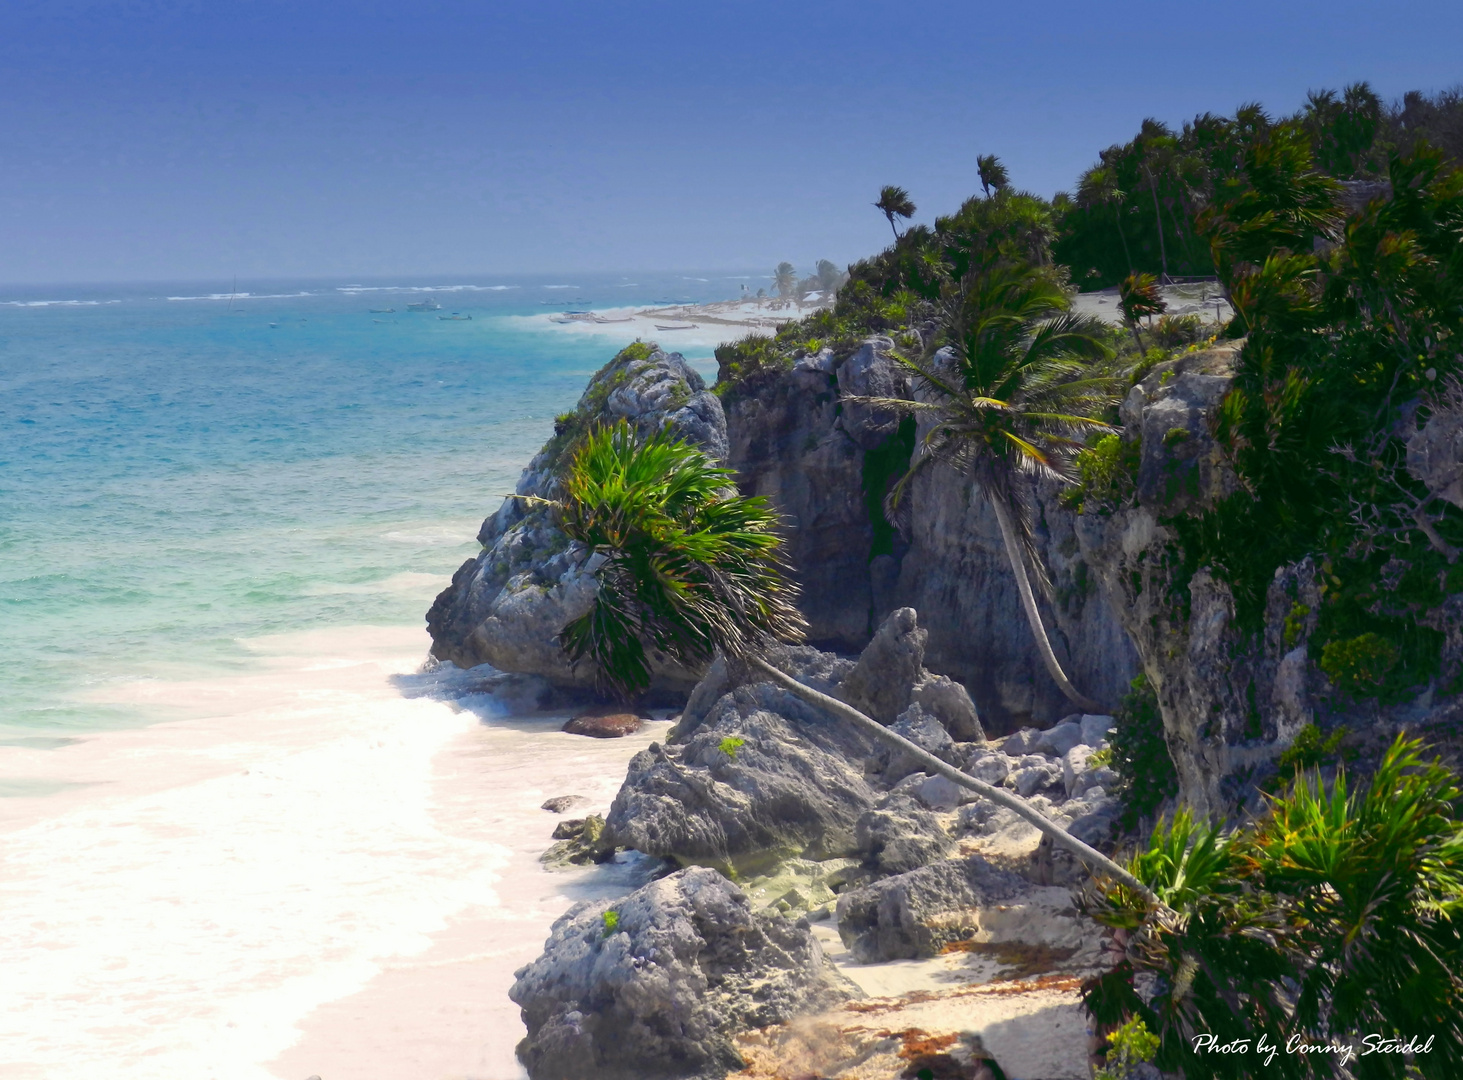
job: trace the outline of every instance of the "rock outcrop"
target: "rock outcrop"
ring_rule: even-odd
[[[691,868],[654,882],[619,900],[580,903],[554,923],[542,957],[518,971],[509,997],[521,1007],[528,1034],[517,1050],[532,1080],[695,1080],[721,1077],[745,1064],[730,1039],[736,1032],[782,1022],[799,1014],[829,1007],[852,994],[825,959],[806,922],[795,922],[774,913],[754,911],[743,891],[711,869]]]
[[[862,648],[891,611],[907,605],[922,612],[929,665],[966,687],[986,727],[998,734],[1032,721],[1045,726],[1065,712],[1067,703],[1037,657],[994,515],[965,479],[942,467],[930,468],[908,488],[909,536],[901,536],[885,519],[879,504],[907,467],[919,434],[914,419],[847,400],[854,397],[907,396],[910,391],[887,338],[874,337],[845,357],[825,351],[797,360],[789,375],[761,380],[726,398],[731,464],[745,493],[766,496],[789,522],[789,556],[803,587],[801,606],[810,624],[810,640],[845,652]],[[1074,514],[1059,505],[1056,488],[1039,492],[1038,543],[1053,578],[1053,601],[1042,601],[1057,654],[1083,692],[1115,705],[1139,666],[1114,610],[1103,601],[1074,534]]]
[[[596,594],[596,559],[587,560],[553,524],[547,507],[511,497],[483,525],[477,538],[485,550],[459,567],[449,587],[438,596],[427,616],[433,655],[466,668],[485,663],[504,671],[542,675],[557,684],[588,687],[594,679],[587,666],[572,669],[556,639],[561,628],[588,610]],[[592,378],[573,413],[559,420],[555,436],[522,472],[515,494],[550,499],[556,494],[556,470],[578,434],[597,424],[626,419],[642,434],[669,428],[720,460],[727,454],[727,427],[720,403],[680,355],[637,345],[623,351]],[[684,672],[663,661],[657,664],[660,686],[683,694],[695,683],[697,673]]]

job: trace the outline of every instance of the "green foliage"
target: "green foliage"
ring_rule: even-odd
[[[1185,427],[1172,427],[1165,434],[1162,441],[1165,447],[1170,447],[1186,441],[1190,438],[1190,433]]]
[[[1159,314],[1166,310],[1166,304],[1160,295],[1156,277],[1150,273],[1129,274],[1120,285],[1119,304],[1125,320],[1130,324],[1135,323],[1139,318]]]
[[[737,752],[745,743],[745,739],[739,736],[727,736],[722,739],[718,745],[718,749],[730,759],[735,761]]]
[[[1005,165],[994,155],[978,155],[977,160],[977,169],[979,180],[986,196],[990,197],[993,188],[998,192],[1010,186],[1009,174]]]
[[[638,340],[622,349],[615,361],[643,361],[648,360],[655,350],[653,345]]]
[[[883,511],[884,501],[897,481],[908,470],[916,442],[916,422],[911,414],[902,418],[894,436],[875,449],[864,453],[861,478],[864,500],[873,533],[869,556],[870,560],[882,555],[893,554],[895,546],[896,531]]]
[[[1156,827],[1146,847],[1133,856],[1129,868],[1172,910],[1156,911],[1128,889],[1108,881],[1085,899],[1090,915],[1126,934],[1127,962],[1083,986],[1087,1005],[1099,1022],[1112,1025],[1137,1016],[1160,1038],[1155,1064],[1188,1075],[1240,1080],[1254,1075],[1254,1055],[1196,1053],[1194,1036],[1211,1033],[1220,1045],[1265,1033],[1271,1043],[1348,1041],[1364,1034],[1435,1037],[1431,1052],[1411,1062],[1416,1075],[1432,1080],[1463,1075],[1463,799],[1456,776],[1436,761],[1424,762],[1419,741],[1398,736],[1369,785],[1350,793],[1343,768],[1328,790],[1316,774],[1304,774],[1254,823],[1230,832],[1195,822],[1185,811]],[[1335,1055],[1279,1054],[1263,1062],[1265,1075],[1308,1080],[1342,1075]],[[1372,1080],[1401,1080],[1409,1065],[1393,1053],[1355,1059],[1352,1074]],[[1156,978],[1155,993],[1145,998],[1137,993],[1136,975]]]
[[[1304,630],[1305,622],[1311,611],[1310,607],[1296,600],[1283,622],[1283,638],[1286,649],[1294,648]]]
[[[1133,490],[1141,455],[1141,443],[1137,440],[1127,442],[1118,434],[1104,434],[1089,447],[1078,452],[1073,459],[1073,469],[1078,482],[1060,494],[1061,503],[1078,512],[1116,506]]]
[[[1163,314],[1150,332],[1152,339],[1164,349],[1176,349],[1199,342],[1204,334],[1204,322],[1198,314],[1180,315]]]
[[[1087,759],[1088,766],[1092,768],[1097,768],[1111,765],[1114,759],[1114,753],[1111,746],[1093,752]]]
[[[1336,686],[1357,696],[1369,696],[1377,691],[1398,661],[1398,651],[1394,645],[1376,633],[1369,631],[1355,638],[1334,640],[1324,644],[1319,666]]]
[[[573,662],[592,661],[601,687],[629,700],[648,687],[651,677],[649,646],[689,669],[705,664],[718,648],[733,656],[743,655],[770,638],[799,639],[804,623],[794,604],[795,590],[783,575],[776,517],[762,499],[737,496],[732,472],[715,466],[702,451],[664,432],[641,438],[624,421],[588,434],[562,478],[563,499],[556,509],[556,523],[567,536],[606,558],[595,574],[600,585],[592,609],[566,626],[558,638]]]
[[[1343,725],[1326,738],[1315,724],[1306,724],[1299,731],[1291,745],[1284,750],[1278,760],[1281,776],[1285,777],[1297,770],[1309,770],[1333,763],[1337,760],[1341,745],[1349,730]]]
[[[900,186],[886,185],[881,190],[879,199],[873,204],[877,209],[884,213],[895,233],[896,241],[898,237],[898,231],[893,221],[896,217],[908,219],[916,212],[916,206],[911,200],[908,192]]]
[[[1160,1045],[1160,1039],[1149,1031],[1141,1018],[1136,1016],[1107,1036],[1109,1047],[1104,1066],[1094,1073],[1094,1080],[1132,1080],[1138,1073],[1136,1066],[1152,1061]]]
[[[1146,676],[1141,674],[1135,677],[1114,716],[1115,729],[1109,736],[1112,767],[1121,780],[1113,793],[1123,804],[1122,827],[1129,832],[1141,821],[1151,817],[1162,803],[1177,794],[1177,778],[1164,736],[1164,729],[1156,695]]]
[[[602,937],[607,938],[611,936],[617,931],[620,917],[618,911],[612,909],[603,912],[601,917],[603,928],[602,933]]]

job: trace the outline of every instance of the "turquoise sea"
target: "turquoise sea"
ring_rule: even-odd
[[[549,796],[581,795],[583,812],[606,812],[631,755],[665,733],[664,721],[621,741],[563,734],[564,716],[514,716],[465,673],[426,665],[425,609],[476,545],[475,533],[594,372],[648,322],[556,325],[552,312],[736,297],[746,278],[708,274],[0,289],[0,972],[0,1075],[28,1080],[299,1080],[431,1080],[444,1076],[522,1080],[512,1048],[524,1031],[508,992],[514,969],[536,957],[552,921],[578,898],[626,892],[638,871],[632,862],[550,875],[538,862],[558,818],[540,808]],[[704,372],[720,330],[667,334]],[[440,311],[405,310],[430,295]]]
[[[710,274],[453,281],[193,283],[132,287],[0,288],[0,739],[58,737],[157,719],[125,706],[88,701],[89,691],[115,680],[178,677],[187,670],[235,668],[250,661],[239,640],[340,623],[420,623],[420,574],[444,579],[473,550],[476,528],[598,366],[623,342],[624,334],[566,334],[541,318],[548,311],[735,296],[740,276]],[[406,312],[426,295],[441,305],[441,312]],[[456,311],[472,321],[441,320]]]

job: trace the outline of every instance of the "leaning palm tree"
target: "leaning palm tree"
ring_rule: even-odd
[[[1134,272],[1131,255],[1122,225],[1123,203],[1127,195],[1119,188],[1115,170],[1111,166],[1099,165],[1088,170],[1080,178],[1076,198],[1078,205],[1086,209],[1093,209],[1099,206],[1112,205],[1116,207],[1115,219],[1129,271]]]
[[[559,640],[573,661],[592,661],[601,685],[623,697],[637,695],[650,685],[649,648],[687,666],[701,666],[718,650],[822,710],[843,719],[920,761],[924,768],[1014,811],[1093,869],[1156,904],[1158,897],[1129,871],[1075,837],[1017,795],[967,775],[844,702],[808,687],[769,662],[764,655],[776,640],[800,640],[806,623],[793,605],[797,590],[785,579],[775,517],[763,500],[736,495],[731,471],[717,467],[701,451],[663,432],[642,437],[624,422],[592,432],[576,451],[561,482],[561,498],[552,504],[559,528],[601,559],[595,572],[599,589],[589,612],[565,626]]]
[[[905,219],[910,219],[917,210],[906,190],[901,187],[889,185],[881,189],[880,198],[873,205],[883,213],[889,221],[896,240],[900,238],[894,223],[895,216]]]
[[[986,197],[990,197],[992,187],[998,192],[1010,185],[1009,174],[1005,165],[994,155],[978,155],[977,160],[977,167],[978,177]]]
[[[606,559],[597,571],[600,587],[590,610],[564,627],[558,639],[573,663],[592,661],[600,688],[629,701],[649,687],[652,675],[647,645],[689,670],[705,665],[717,649],[738,657],[761,646],[765,639],[800,640],[805,624],[795,605],[796,591],[782,572],[777,516],[763,499],[738,496],[732,471],[716,466],[702,451],[664,431],[643,438],[623,421],[591,432],[575,453],[561,482],[562,499],[555,507],[556,524],[568,537]]]
[[[773,283],[780,297],[785,298],[792,294],[797,284],[797,275],[795,267],[789,262],[784,261],[778,264],[774,272]]]
[[[1034,540],[1028,477],[1070,478],[1070,460],[1088,433],[1112,429],[1095,416],[1115,400],[1115,379],[1088,366],[1090,361],[1111,358],[1100,320],[1071,313],[1068,295],[1057,281],[1037,268],[1000,266],[978,269],[947,290],[945,317],[949,350],[921,360],[895,354],[923,392],[916,401],[870,398],[867,403],[925,413],[931,423],[912,465],[890,493],[889,509],[900,518],[902,499],[914,477],[931,464],[946,464],[965,476],[988,501],[996,517],[1024,611],[1044,665],[1062,692],[1083,710],[1100,713],[1102,707],[1075,688],[1058,661],[1040,617],[1027,568],[1029,561],[1043,589],[1049,587]]]
[[[1151,273],[1129,274],[1120,285],[1119,306],[1126,324],[1133,334],[1141,355],[1145,351],[1138,328],[1138,318],[1163,313],[1166,309],[1166,303],[1161,294],[1155,277]]]

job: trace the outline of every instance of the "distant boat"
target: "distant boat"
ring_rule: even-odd
[[[411,303],[407,305],[407,311],[435,311],[440,310],[440,305],[430,298],[416,303]]]
[[[698,324],[670,325],[655,324],[656,330],[661,331],[689,330],[698,328]]]
[[[608,318],[597,315],[593,317],[593,321],[598,324],[613,323],[626,323],[634,321],[633,317],[612,318]]]
[[[447,316],[438,315],[438,319],[444,321],[471,321],[473,316],[467,315],[463,315],[455,312]]]
[[[386,309],[370,309],[370,313],[375,314],[395,313],[395,308],[388,308]]]

